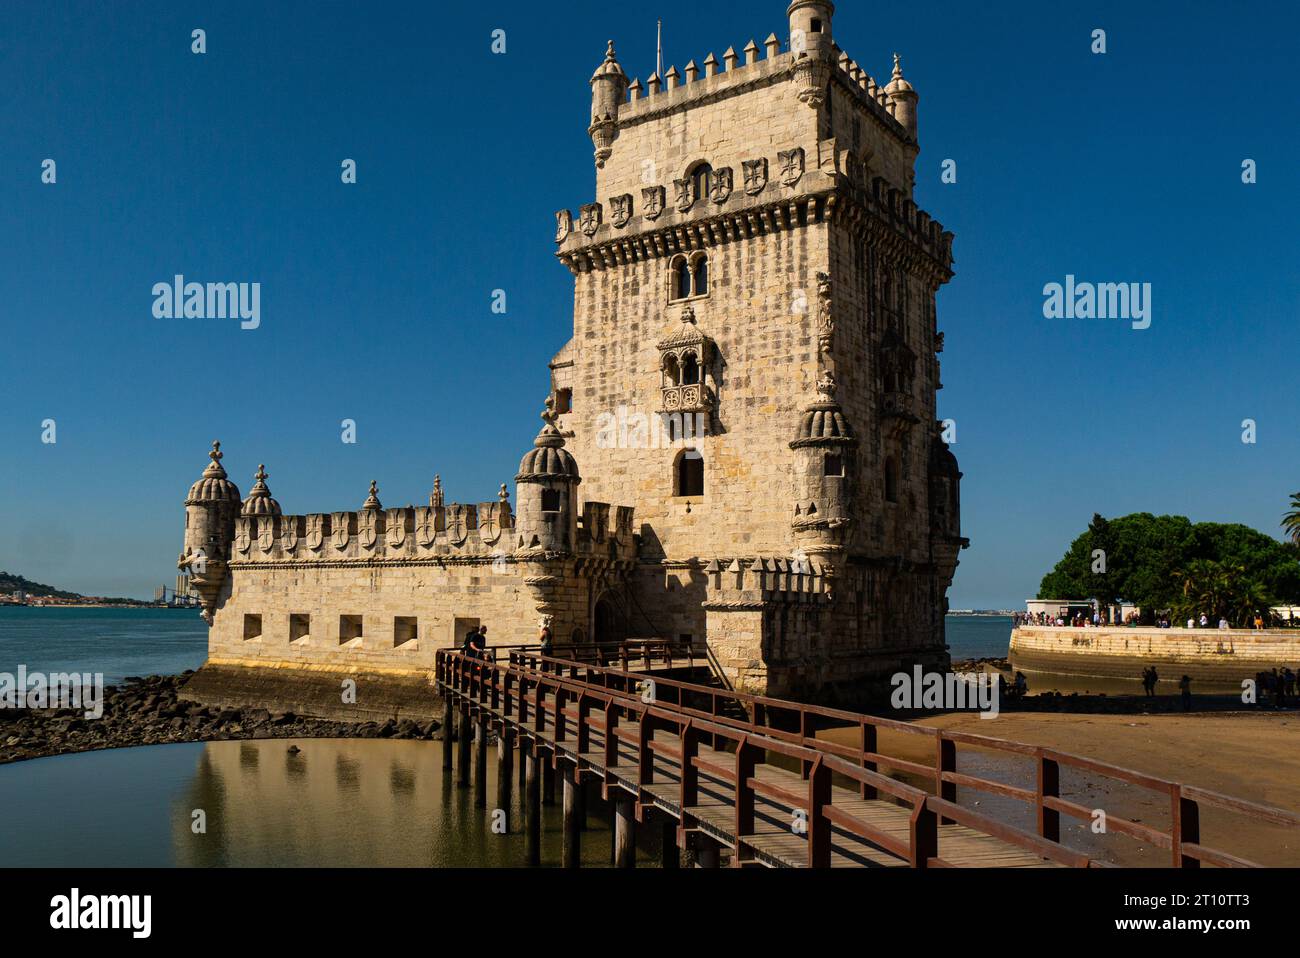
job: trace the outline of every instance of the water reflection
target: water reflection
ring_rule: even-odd
[[[516,770],[507,834],[494,834],[491,825],[496,796],[495,749],[488,764],[488,808],[474,808],[472,788],[461,788],[441,769],[441,745],[435,742],[370,740],[262,740],[145,747],[63,756],[0,767],[0,859],[13,866],[264,866],[521,867],[524,861],[523,812]],[[613,853],[608,811],[593,787],[588,798],[588,828],[582,835],[583,861],[586,866],[607,866]],[[544,865],[558,865],[561,848],[559,805],[544,807],[542,857]],[[644,829],[638,857],[643,865],[655,864],[657,829]],[[202,811],[206,831],[195,830],[195,811]]]

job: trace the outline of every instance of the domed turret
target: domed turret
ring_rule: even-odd
[[[857,439],[839,404],[835,399],[836,385],[833,375],[827,371],[817,384],[818,395],[801,416],[796,437],[789,444],[795,452],[796,497],[793,526],[801,543],[807,545],[830,545],[840,541],[839,530],[850,521],[854,458]]]
[[[240,501],[239,489],[229,479],[220,462],[224,455],[220,450],[220,441],[214,441],[209,455],[210,461],[199,479],[190,488],[186,502],[187,506],[192,502],[212,503]]]
[[[787,9],[791,38],[790,50],[796,55],[805,50],[815,55],[824,48],[828,53],[833,42],[832,35],[832,19],[835,8],[834,3],[829,0],[793,0]]]
[[[263,464],[259,464],[258,472],[255,476],[255,484],[250,490],[248,497],[244,500],[241,514],[245,516],[281,516],[281,508],[279,504],[273,497],[265,481],[268,477]]]
[[[372,480],[370,484],[369,493],[367,498],[362,507],[362,511],[372,510],[375,511],[382,511],[383,507],[377,495],[377,482]]]
[[[564,446],[564,439],[555,425],[554,398],[548,397],[543,415],[544,425],[534,442],[534,447],[522,457],[515,480],[518,485],[516,526],[520,550],[569,551],[576,539],[577,507],[577,487],[581,480],[577,462]]]
[[[617,124],[620,105],[626,97],[628,82],[627,77],[615,57],[614,44],[611,39],[608,43],[606,58],[597,69],[590,82],[592,89],[592,111],[589,131],[595,147],[595,160],[598,168],[602,168],[612,152],[612,144],[617,135]]]
[[[177,563],[178,567],[189,572],[192,584],[201,596],[204,618],[210,623],[224,583],[236,519],[242,507],[239,490],[228,478],[221,462],[220,442],[214,442],[209,456],[210,462],[199,479],[191,486],[185,501],[186,519],[184,546]]]
[[[906,128],[913,138],[917,137],[918,128],[917,107],[919,96],[911,85],[903,76],[900,55],[895,52],[892,78],[885,91],[890,100],[895,118]]]

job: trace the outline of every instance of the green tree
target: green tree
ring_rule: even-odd
[[[1291,495],[1290,509],[1283,517],[1282,526],[1291,542],[1300,547],[1300,491]]]

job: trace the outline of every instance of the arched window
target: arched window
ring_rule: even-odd
[[[664,357],[663,370],[664,387],[674,387],[681,384],[681,377],[677,359],[673,354],[668,354]]]
[[[704,460],[701,452],[694,449],[684,449],[679,453],[675,463],[674,494],[679,497],[702,497],[704,493]]]
[[[706,162],[700,162],[690,169],[688,176],[692,181],[694,198],[698,200],[707,199],[711,193],[713,178],[713,168]]]
[[[888,502],[897,502],[898,469],[896,461],[891,457],[886,459],[884,479],[885,485],[885,500]]]
[[[690,266],[688,260],[683,256],[675,260],[673,264],[673,280],[672,299],[677,300],[689,298],[692,294],[692,278]]]
[[[695,385],[699,383],[700,379],[700,373],[699,364],[696,355],[692,352],[687,352],[683,358],[681,373],[681,385]]]
[[[670,303],[704,295],[709,293],[710,275],[708,256],[703,252],[698,252],[689,257],[679,254],[670,261],[669,296]]]
[[[707,294],[709,285],[709,268],[707,256],[701,253],[694,261],[693,274],[693,295],[700,296]]]

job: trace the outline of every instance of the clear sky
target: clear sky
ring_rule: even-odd
[[[547,362],[571,332],[571,275],[553,258],[554,211],[593,200],[588,80],[612,37],[626,71],[643,79],[654,69],[656,16],[664,18],[665,62],[679,65],[788,31],[784,0],[605,3],[69,2],[0,4],[0,568],[79,592],[144,596],[174,577],[186,491],[220,437],[231,476],[245,493],[261,461],[286,512],[358,509],[374,477],[386,506],[425,502],[436,471],[453,501],[491,500],[532,440],[548,385]],[[1275,536],[1288,495],[1300,487],[1297,429],[1297,190],[1296,7],[1288,3],[871,3],[842,0],[833,20],[837,42],[878,78],[887,78],[894,50],[921,96],[916,201],[955,233],[956,278],[939,294],[939,327],[946,332],[940,416],[956,420],[965,534],[971,538],[950,597],[953,608],[1018,606],[1094,513],[1163,512],[1249,524]],[[1081,281],[1152,283],[1151,328],[1111,320],[1043,318],[1043,287],[1073,274]],[[180,273],[195,281],[261,282],[261,322],[154,318],[152,287]],[[357,161],[357,184],[341,183],[342,160]],[[340,442],[342,419],[356,420],[357,443]],[[1093,29],[1106,30],[1106,54],[1090,53]],[[207,53],[191,53],[193,29],[206,29]],[[1242,443],[1242,420],[1257,420],[1257,443]],[[1258,183],[1242,184],[1244,159],[1257,161]],[[941,163],[956,160],[957,183],[941,183]],[[492,54],[492,30],[505,30],[506,54]],[[57,182],[41,183],[44,159],[55,159]],[[56,443],[41,442],[45,419],[56,420]],[[507,293],[506,314],[491,311],[495,289]]]

